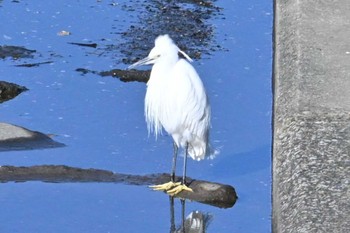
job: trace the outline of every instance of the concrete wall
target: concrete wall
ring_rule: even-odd
[[[275,7],[274,102],[274,131],[273,154],[273,232],[350,232],[350,82],[350,0],[317,1],[307,0],[275,0]]]

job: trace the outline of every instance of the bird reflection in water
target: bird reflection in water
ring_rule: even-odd
[[[180,199],[181,205],[181,224],[177,227],[176,228],[175,221],[175,216],[174,197],[169,196],[170,206],[170,223],[171,225],[170,229],[170,233],[205,233],[207,228],[209,225],[212,219],[212,215],[205,213],[200,212],[202,211],[192,211],[186,218],[185,215],[185,201],[184,199]]]

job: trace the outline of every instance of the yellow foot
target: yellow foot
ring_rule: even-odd
[[[148,186],[154,190],[161,191],[166,191],[169,195],[173,196],[185,190],[191,192],[193,192],[193,190],[180,182],[173,182],[171,181],[163,184],[157,185]]]
[[[186,191],[193,192],[193,190],[185,185],[184,184],[180,184],[175,187],[169,190],[167,190],[167,194],[171,195],[172,196],[176,195],[181,192],[185,190]]]
[[[163,184],[157,185],[148,186],[154,190],[161,191],[168,191],[177,186],[181,185],[181,182],[176,182],[176,183],[171,181]]]

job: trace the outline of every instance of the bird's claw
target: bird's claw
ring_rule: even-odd
[[[157,185],[148,186],[154,190],[160,191],[164,191],[168,194],[172,196],[176,195],[181,192],[185,190],[186,191],[193,192],[193,190],[185,185],[186,184],[181,184],[181,182],[173,182],[171,181],[163,184]]]
[[[171,196],[177,195],[179,193],[183,191],[193,192],[193,190],[185,185],[186,184],[181,184],[169,190],[167,190],[167,194],[169,194]]]
[[[181,185],[181,182],[173,182],[171,181],[166,183],[158,185],[154,185],[148,186],[154,190],[159,191],[166,191],[170,190],[175,187]]]

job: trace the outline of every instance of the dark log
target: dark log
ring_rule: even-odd
[[[164,173],[160,174],[140,175],[135,175],[115,173],[109,171],[91,168],[87,169],[78,168],[61,165],[42,165],[38,166],[25,167],[5,166],[0,167],[0,182],[15,182],[40,181],[54,183],[88,182],[121,183],[132,185],[146,185],[159,184],[167,182],[170,180],[170,175]],[[195,180],[187,177],[188,187],[193,188],[193,192],[184,191],[175,196],[175,197],[187,199],[222,208],[230,208],[235,204],[237,197],[235,190],[232,186],[207,181]],[[180,180],[181,176],[176,178]]]

